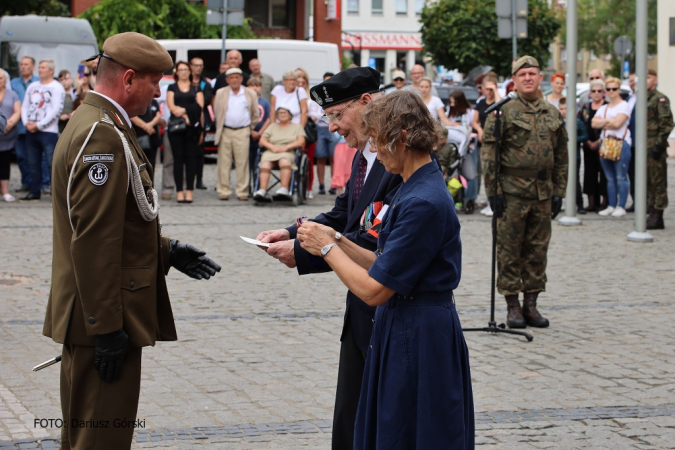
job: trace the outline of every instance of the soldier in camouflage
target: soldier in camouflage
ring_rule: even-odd
[[[548,245],[551,237],[551,221],[559,213],[566,190],[568,166],[567,137],[562,118],[556,108],[541,98],[538,93],[542,78],[537,60],[525,55],[513,64],[512,73],[518,97],[502,107],[499,167],[495,167],[495,115],[489,115],[485,127],[481,157],[483,161],[486,191],[497,221],[498,292],[505,296],[508,310],[507,323],[510,328],[523,328],[527,325],[546,328],[550,322],[537,311],[538,293],[545,290]],[[524,296],[522,309],[517,296],[522,290]],[[494,196],[495,176],[498,184],[495,200]]]
[[[668,98],[656,89],[658,81],[656,70],[649,69],[647,77],[647,148],[651,150],[647,166],[648,170],[647,197],[649,216],[647,220],[647,229],[651,230],[658,229],[664,229],[663,212],[668,205],[667,188],[667,157],[668,137],[674,126],[673,117]]]

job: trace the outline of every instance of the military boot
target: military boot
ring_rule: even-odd
[[[507,304],[507,324],[509,328],[525,328],[526,326],[525,320],[523,317],[523,313],[518,298],[518,294],[514,295],[506,295],[505,297]]]
[[[549,321],[540,314],[537,309],[537,301],[538,293],[524,293],[523,310],[523,315],[527,324],[527,325],[540,328],[544,328],[549,326]]]
[[[661,210],[654,208],[652,213],[647,220],[646,228],[649,230],[665,229],[663,218],[663,210]]]

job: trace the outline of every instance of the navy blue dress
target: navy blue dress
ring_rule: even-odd
[[[460,229],[453,202],[437,164],[433,161],[419,169],[402,185],[385,216],[378,240],[377,257],[368,274],[382,284],[396,291],[395,295],[376,310],[371,342],[368,352],[356,421],[354,449],[374,450],[415,449],[474,449],[474,413],[468,351],[453,300],[453,290],[459,285],[461,270],[461,252]]]

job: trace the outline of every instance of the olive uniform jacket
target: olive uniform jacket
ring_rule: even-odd
[[[152,167],[138,144],[133,129],[129,127],[120,111],[104,97],[90,92],[72,117],[56,145],[53,160],[52,189],[54,218],[52,280],[43,333],[58,343],[91,346],[95,345],[95,336],[123,328],[130,338],[130,345],[137,347],[152,345],[158,340],[177,340],[176,332],[165,279],[169,266],[168,238],[161,238],[159,218],[147,222],[141,215],[130,182],[122,139],[115,129],[120,131],[128,142],[134,163],[138,166],[145,191],[152,187]]]
[[[658,145],[665,149],[668,149],[668,138],[674,127],[673,115],[671,109],[669,99],[663,94],[654,88],[652,91],[649,91],[647,101],[647,146],[650,150],[653,146]],[[633,147],[635,144],[635,135],[633,135]]]

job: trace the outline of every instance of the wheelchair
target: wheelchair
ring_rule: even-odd
[[[271,170],[269,183],[266,189],[268,193],[264,200],[255,200],[256,204],[261,204],[275,202],[291,202],[295,207],[305,203],[307,198],[307,193],[309,173],[309,160],[306,154],[301,148],[295,149],[295,165],[298,170],[291,170],[291,177],[289,191],[291,196],[285,197],[268,196],[280,184],[280,177],[278,167]],[[254,183],[253,193],[259,190],[260,171],[259,164],[265,148],[258,148],[257,154],[255,160],[255,171],[253,171]]]

